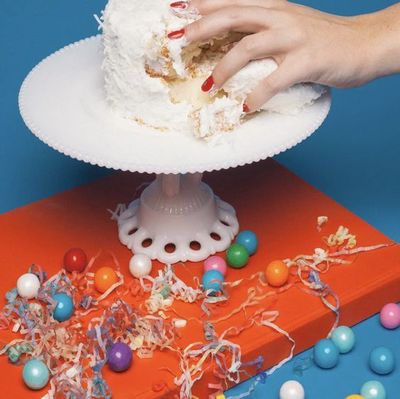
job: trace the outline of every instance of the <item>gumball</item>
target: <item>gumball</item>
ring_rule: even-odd
[[[329,339],[322,339],[315,345],[313,350],[314,360],[315,364],[321,368],[325,369],[329,369],[334,367],[338,364],[339,358],[339,351],[335,344]]]
[[[365,399],[364,397],[358,394],[353,394],[348,396],[344,399]]]
[[[383,347],[378,347],[372,350],[369,356],[369,365],[372,371],[376,373],[381,375],[385,375],[390,373],[394,370],[395,366],[395,359],[392,351],[388,348],[381,346]]]
[[[75,271],[80,273],[83,272],[88,262],[86,253],[80,248],[71,248],[66,252],[64,256],[63,263],[64,268],[67,272],[71,272]]]
[[[125,371],[131,366],[132,360],[132,351],[130,347],[126,344],[122,342],[117,342],[112,345],[107,352],[107,362],[112,371],[119,372]]]
[[[95,276],[95,287],[100,293],[104,293],[105,292],[113,285],[118,282],[118,277],[114,269],[110,267],[102,267],[96,271]]]
[[[203,267],[204,272],[206,272],[210,270],[216,270],[220,272],[223,276],[225,276],[227,271],[227,265],[225,261],[222,257],[218,256],[212,256],[210,257],[204,261],[204,269]]]
[[[286,284],[288,280],[289,276],[289,269],[283,261],[277,260],[270,263],[269,264],[266,269],[266,277],[268,284],[274,287],[280,287]]]
[[[298,381],[292,380],[288,380],[290,381],[287,381],[281,386],[279,394],[279,398],[282,399],[304,399],[305,397],[305,392],[303,387]]]
[[[130,272],[134,277],[139,278],[149,275],[152,269],[152,262],[149,256],[148,256],[144,254],[135,254],[131,259],[129,263],[129,268]]]
[[[362,396],[366,399],[386,399],[386,391],[383,385],[378,381],[369,381],[364,384],[363,385],[360,392]]]
[[[383,327],[387,329],[394,329],[400,326],[400,306],[394,303],[389,303],[384,306],[383,307],[380,313],[380,321]]]
[[[40,281],[38,277],[34,274],[32,273],[26,273],[19,277],[17,281],[17,291],[19,295],[23,298],[27,299],[31,299],[36,297],[38,293],[40,286]]]
[[[247,250],[249,254],[249,255],[253,255],[256,251],[258,247],[258,241],[257,237],[255,233],[249,230],[245,230],[245,231],[240,232],[237,237],[236,240],[237,243],[243,245]]]
[[[352,329],[346,326],[340,326],[332,331],[331,339],[338,349],[341,354],[349,353],[354,347],[355,343],[355,337],[354,333]]]
[[[53,318],[58,321],[61,322],[68,320],[72,315],[74,311],[74,307],[72,299],[70,296],[64,293],[58,293],[54,295],[53,295],[52,299],[57,302],[57,304],[53,312]]]
[[[226,253],[227,261],[228,265],[234,268],[238,269],[244,267],[247,263],[249,258],[249,254],[247,250],[243,245],[237,243],[233,243],[228,249]]]
[[[31,389],[35,390],[39,390],[45,387],[48,383],[50,374],[46,364],[39,360],[33,359],[27,362],[24,366],[23,371],[23,380],[26,385]]]
[[[202,281],[202,285],[204,290],[221,291],[222,289],[222,284],[224,281],[224,277],[219,271],[215,270],[209,270],[203,274]]]

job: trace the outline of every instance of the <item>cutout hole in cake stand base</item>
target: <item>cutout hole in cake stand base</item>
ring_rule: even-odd
[[[134,253],[145,254],[164,263],[175,263],[181,261],[202,261],[214,253],[226,250],[239,230],[239,225],[235,210],[232,206],[215,196],[211,188],[201,180],[203,174],[168,175],[159,175],[143,192],[140,198],[132,202],[125,211],[118,216],[119,240]]]

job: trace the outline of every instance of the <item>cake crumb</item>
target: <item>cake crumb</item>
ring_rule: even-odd
[[[323,226],[328,222],[328,217],[326,216],[318,216],[317,219],[317,230],[320,231],[321,231]]]

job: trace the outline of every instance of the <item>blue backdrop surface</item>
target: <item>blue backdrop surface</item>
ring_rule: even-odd
[[[1,0],[0,12],[0,212],[4,212],[94,179],[109,172],[62,156],[41,143],[30,134],[20,118],[17,105],[18,90],[24,77],[35,64],[50,53],[67,44],[97,32],[97,25],[92,14],[98,14],[105,4],[105,0]],[[400,147],[400,76],[393,76],[378,80],[358,89],[334,91],[334,100],[332,110],[326,122],[320,130],[304,143],[277,157],[279,161],[309,182],[341,203],[395,240],[400,241],[400,159],[398,154]],[[336,399],[358,390],[362,382],[372,377],[366,366],[366,357],[370,348],[385,343],[393,346],[399,359],[399,333],[381,330],[375,318],[360,324],[356,329],[359,343],[354,353],[342,358],[340,366],[332,371],[321,371],[314,368],[306,372],[301,379],[307,389],[307,399]],[[369,12],[387,6],[394,2],[366,0],[362,2],[329,0],[323,2],[312,0],[303,3],[331,12],[347,15]],[[286,379],[293,377],[291,363],[268,380],[253,397],[276,399],[279,384]],[[397,370],[393,375],[379,379],[386,384],[391,398],[399,398],[400,375]],[[241,391],[246,387],[240,386]]]

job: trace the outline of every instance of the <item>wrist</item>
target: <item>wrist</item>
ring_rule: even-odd
[[[381,11],[356,17],[357,23],[361,28],[365,39],[362,51],[363,55],[363,62],[366,69],[367,79],[370,80],[391,74],[400,73],[400,5],[398,4]]]

